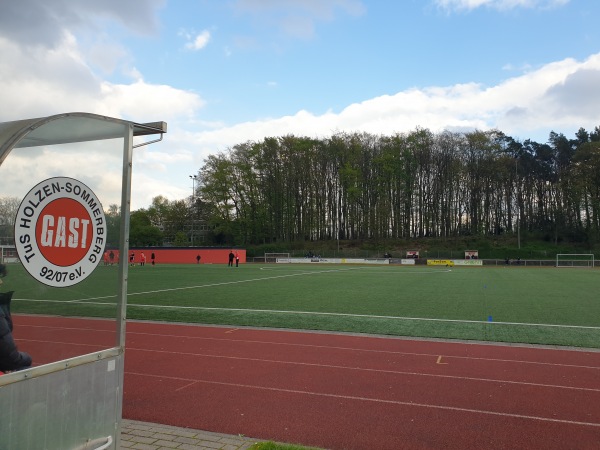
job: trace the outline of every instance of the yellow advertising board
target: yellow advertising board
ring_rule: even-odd
[[[438,259],[428,259],[427,261],[427,265],[444,266],[454,266],[454,261],[452,260]]]

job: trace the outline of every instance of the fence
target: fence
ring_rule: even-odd
[[[533,259],[511,260],[506,261],[505,259],[481,259],[483,266],[499,266],[522,267],[556,267],[556,261],[553,259]],[[264,257],[254,257],[248,259],[248,262],[253,263],[261,263],[259,264],[267,263]],[[420,258],[414,261],[416,265],[427,265],[427,258]],[[400,259],[398,258],[392,258],[389,263],[396,264],[401,264]],[[462,258],[438,258],[441,259],[464,259]],[[306,258],[307,263],[311,262],[311,258]],[[433,257],[428,259],[434,259]]]

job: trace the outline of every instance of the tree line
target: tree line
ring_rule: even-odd
[[[573,140],[552,131],[545,145],[529,140],[520,142],[496,130],[462,133],[446,132],[436,133],[423,129],[386,136],[363,133],[340,133],[321,139],[289,135],[242,143],[208,157],[198,172],[196,192],[190,198],[171,201],[161,196],[154,198],[151,206],[131,212],[130,246],[156,245],[254,245],[303,241],[337,240],[404,239],[536,233],[544,239],[557,243],[561,241],[595,244],[600,236],[600,128],[596,127],[592,133],[580,127]],[[12,223],[20,200],[13,198],[0,198],[0,238],[12,236]],[[109,245],[118,244],[120,210],[117,205],[110,205],[105,211],[108,223]]]
[[[573,140],[552,131],[546,144],[529,141],[519,142],[497,130],[462,133],[444,132],[436,134],[424,128],[388,136],[363,133],[339,133],[324,139],[292,136],[270,137],[258,142],[241,143],[221,153],[209,156],[200,171],[199,197],[210,210],[211,229],[215,236],[224,236],[240,244],[318,240],[384,239],[497,235],[520,232],[541,232],[548,240],[595,241],[600,234],[600,128],[590,133],[581,127]]]

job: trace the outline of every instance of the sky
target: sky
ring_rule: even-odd
[[[158,194],[172,201],[190,197],[193,187],[190,175],[197,174],[209,154],[225,153],[236,144],[290,134],[324,139],[338,132],[364,132],[387,135],[426,128],[434,132],[498,129],[516,140],[546,142],[551,131],[573,138],[580,127],[592,132],[600,123],[600,1],[594,0],[239,0],[0,0],[0,122],[78,111],[93,113],[138,122],[167,121],[169,130],[161,142],[134,149],[131,209],[147,208]],[[119,203],[121,198],[108,189],[104,203]]]

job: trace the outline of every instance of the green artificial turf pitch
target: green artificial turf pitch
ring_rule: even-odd
[[[600,271],[596,269],[504,267],[471,267],[299,264],[244,264],[239,267],[200,265],[177,265],[137,266],[129,268],[127,318],[133,319],[228,325],[323,330],[403,336],[542,344],[600,348]],[[15,290],[13,312],[92,317],[117,317],[118,266],[99,266],[87,280],[68,288],[52,288],[36,283],[19,265],[12,265],[2,290]]]

